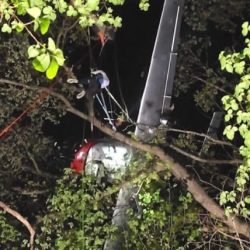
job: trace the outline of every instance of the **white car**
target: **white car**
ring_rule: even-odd
[[[113,180],[118,178],[125,174],[126,170],[130,163],[132,156],[132,148],[119,142],[112,140],[90,140],[85,142],[76,153],[75,157],[71,163],[71,168],[75,170],[77,173],[81,173],[85,172],[86,175],[92,175],[96,176],[98,182],[104,177],[108,182],[112,183]]]

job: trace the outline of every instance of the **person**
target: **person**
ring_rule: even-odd
[[[85,95],[87,98],[91,98],[93,97],[99,92],[103,89],[109,86],[110,81],[106,73],[102,70],[91,71],[91,75],[92,76],[78,79],[68,79],[67,82],[70,83],[77,83],[78,85],[78,92],[79,92],[76,96],[77,99],[80,99],[84,97]]]
[[[70,83],[77,83],[78,85],[78,92],[79,92],[76,96],[77,99],[81,99],[85,96],[87,100],[86,104],[88,112],[89,117],[90,115],[91,121],[91,131],[93,131],[93,122],[95,114],[94,113],[94,99],[95,95],[99,93],[102,89],[107,88],[109,85],[110,81],[106,73],[102,70],[96,70],[91,72],[91,76],[89,77],[82,78],[78,79],[68,79],[67,82]]]

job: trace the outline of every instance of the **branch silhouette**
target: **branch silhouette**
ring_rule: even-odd
[[[13,216],[14,217],[18,220],[26,227],[30,234],[30,242],[29,240],[30,246],[30,250],[33,250],[34,248],[34,243],[35,231],[31,225],[28,221],[28,220],[24,218],[21,214],[16,211],[12,209],[7,205],[4,203],[0,201],[0,208],[1,208],[6,212]]]

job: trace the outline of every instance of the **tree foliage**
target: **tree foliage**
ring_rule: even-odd
[[[53,79],[57,74],[59,67],[64,65],[64,59],[63,51],[56,47],[60,44],[56,45],[52,37],[48,37],[47,42],[45,39],[51,25],[58,19],[68,19],[72,22],[76,22],[81,28],[85,29],[94,25],[101,26],[106,25],[110,25],[116,28],[121,27],[121,18],[118,16],[114,16],[112,6],[123,5],[125,1],[123,0],[109,0],[101,2],[99,0],[75,1],[69,3],[63,0],[57,1],[43,1],[39,0],[33,1],[10,1],[4,0],[1,4],[0,9],[2,24],[1,32],[10,34],[12,31],[21,32],[26,31],[33,40],[34,44],[28,47],[28,55],[32,62],[34,69],[40,72],[46,72],[46,77],[49,79]],[[138,7],[143,10],[147,10],[149,6],[148,0],[141,0]],[[37,38],[39,35],[46,36],[41,41]]]
[[[226,212],[228,216],[231,213],[239,214],[246,218],[249,218],[250,212],[249,203],[250,205],[249,186],[250,162],[250,83],[249,67],[248,67],[250,55],[250,40],[247,38],[250,28],[248,21],[242,24],[242,34],[245,38],[245,46],[243,51],[225,54],[224,51],[220,53],[219,58],[222,70],[239,75],[239,83],[236,84],[233,95],[227,95],[222,98],[222,102],[226,111],[225,120],[227,124],[224,130],[224,133],[227,138],[232,141],[235,139],[239,144],[239,152],[243,159],[242,163],[237,170],[235,180],[235,188],[231,191],[225,191],[221,193],[220,200],[221,205],[226,205]],[[234,206],[230,205],[234,203]]]
[[[75,88],[65,83],[68,75],[63,66],[78,63],[72,55],[81,46],[88,52],[91,39],[96,39],[92,33],[95,27],[112,26],[116,29],[121,27],[122,19],[116,15],[116,7],[125,4],[125,0],[49,1],[14,1],[3,0],[0,4],[1,35],[0,40],[0,73],[3,77],[33,88],[33,89],[1,83],[1,103],[0,124],[3,129],[22,115],[20,119],[1,138],[0,150],[1,154],[0,182],[0,198],[29,218],[36,228],[36,248],[41,249],[84,249],[83,246],[92,249],[100,249],[107,238],[116,237],[119,233],[111,222],[117,194],[120,183],[104,190],[92,177],[76,176],[69,170],[61,171],[69,165],[70,158],[63,161],[53,147],[56,138],[48,137],[44,132],[44,126],[50,124],[58,124],[65,112],[58,100],[40,89],[46,87],[64,95],[70,102],[74,103]],[[228,49],[220,54],[221,69],[233,74],[230,78],[219,71],[217,56],[225,46],[239,47],[238,39],[235,39],[241,18],[246,17],[249,4],[242,0],[238,1],[214,0],[208,1],[186,0],[183,27],[175,86],[176,100],[183,100],[188,96],[204,115],[211,116],[211,112],[221,107],[221,98],[226,113],[224,134],[232,143],[212,141],[203,148],[203,136],[188,131],[180,132],[180,128],[193,129],[193,124],[186,124],[187,120],[178,113],[180,122],[177,132],[165,127],[155,142],[164,147],[175,146],[187,155],[206,157],[206,161],[193,161],[173,152],[173,157],[189,169],[214,200],[219,200],[229,217],[233,213],[244,217],[245,221],[249,222],[249,101],[249,39],[245,38],[245,48],[239,52],[232,52]],[[132,178],[131,182],[141,187],[137,195],[138,201],[143,209],[140,215],[134,210],[129,211],[128,231],[123,236],[126,248],[135,249],[188,249],[235,248],[249,246],[248,242],[236,235],[227,236],[230,232],[219,222],[215,220],[194,201],[189,193],[185,191],[185,185],[177,184],[167,170],[162,173],[140,174],[138,178]],[[1,213],[0,220],[1,241],[0,246],[9,249],[27,248],[29,244],[27,234],[14,220]],[[159,164],[152,155],[143,155],[143,160],[135,165],[142,173],[149,169],[149,165]],[[237,168],[228,164],[222,166],[211,162],[212,160],[229,159],[242,159],[242,164]],[[138,2],[140,10],[147,10],[149,6],[148,0],[142,0]],[[249,32],[249,23],[245,22],[242,27],[242,34],[247,37]],[[221,44],[218,38],[220,34],[228,38],[227,42]],[[207,125],[198,130],[206,133]],[[240,82],[234,87],[236,78]],[[183,110],[190,106],[181,105]],[[167,144],[163,137],[167,134]],[[86,61],[82,56],[81,60]]]

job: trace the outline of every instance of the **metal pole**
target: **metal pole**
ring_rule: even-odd
[[[168,111],[171,106],[171,101],[177,54],[177,47],[179,36],[184,0],[165,0],[162,13],[159,24],[155,43],[148,75],[140,107],[135,134],[142,141],[146,142],[153,137],[152,129],[159,125],[161,115]],[[118,227],[119,232],[116,239],[108,239],[105,243],[104,250],[112,250],[121,249],[124,242],[124,240],[122,232],[127,231],[127,223],[128,219],[127,215],[127,211],[131,206],[131,200],[133,196],[139,188],[135,186],[125,186],[120,189],[117,200],[116,206],[114,210],[112,223]]]
[[[171,102],[177,55],[177,51],[183,8],[184,4],[184,0],[165,0],[156,38],[155,44],[152,56],[148,75],[140,107],[135,134],[141,140],[146,142],[153,138],[154,134],[154,128],[159,125],[161,115],[169,111],[171,106]]]

